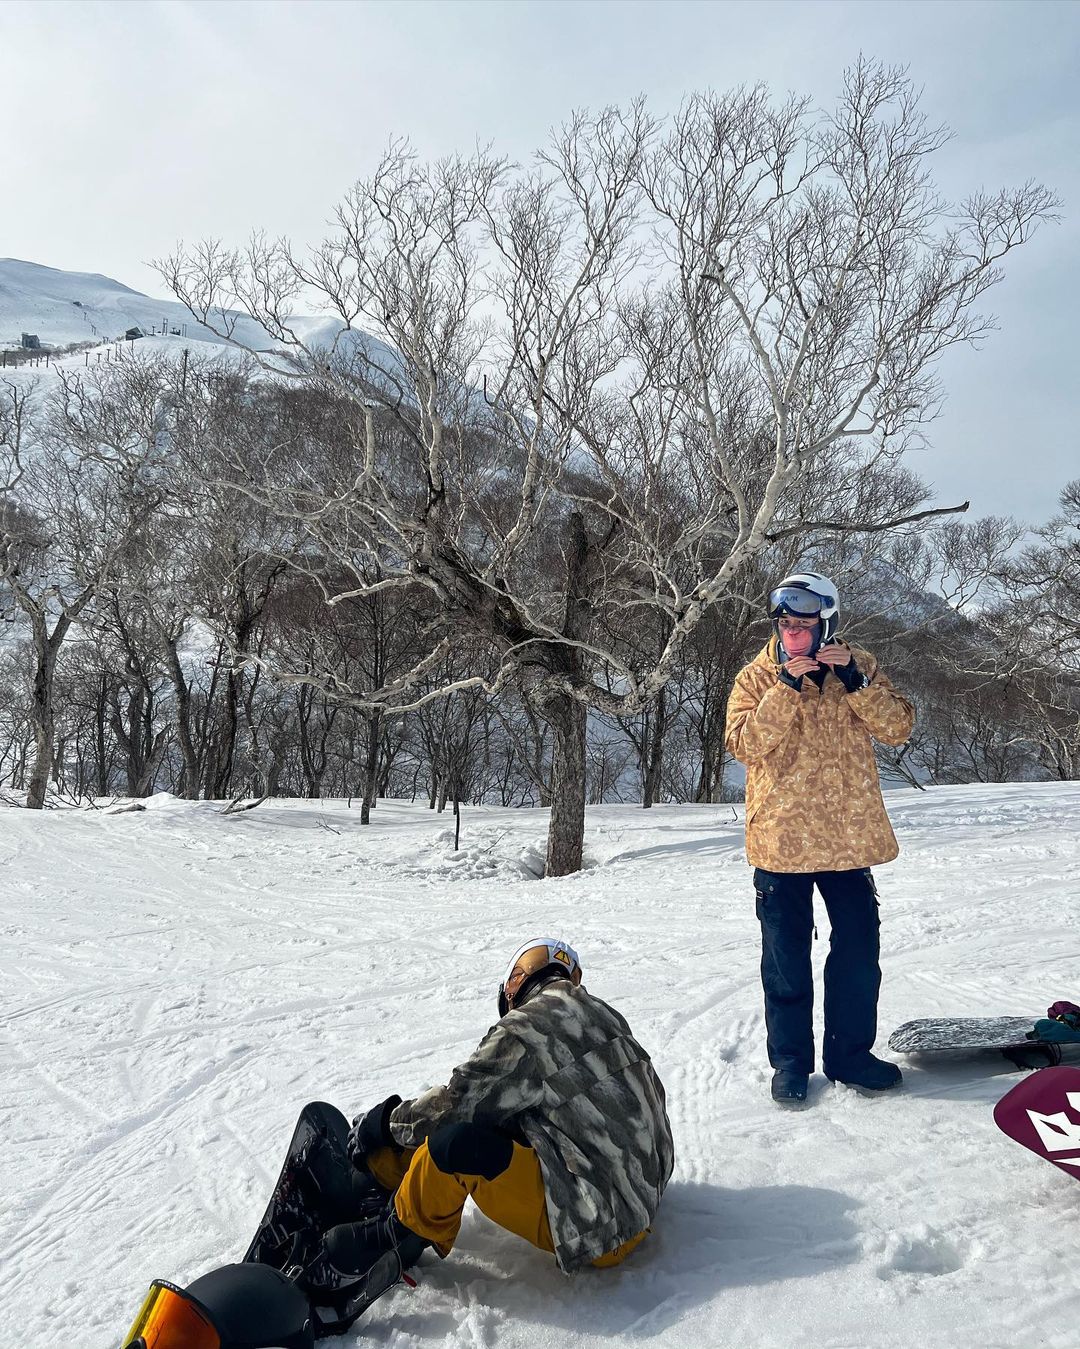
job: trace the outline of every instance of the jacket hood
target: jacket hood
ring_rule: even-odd
[[[512,1010],[518,1010],[545,989],[556,983],[563,984],[572,989],[574,985],[566,974],[549,966],[533,975],[525,982],[516,999]]]

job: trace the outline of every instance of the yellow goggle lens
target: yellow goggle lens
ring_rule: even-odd
[[[220,1336],[203,1311],[179,1289],[162,1281],[155,1281],[122,1345],[122,1349],[183,1349],[221,1349]]]

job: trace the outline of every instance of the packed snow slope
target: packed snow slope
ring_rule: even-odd
[[[768,1100],[753,894],[731,807],[597,808],[588,812],[588,869],[570,879],[536,880],[546,820],[542,811],[464,810],[461,852],[453,854],[451,821],[408,803],[381,802],[368,829],[345,803],[272,802],[239,816],[162,797],[141,814],[2,811],[0,823],[4,894],[0,1272],[5,1343],[40,1349],[113,1349],[154,1275],[184,1282],[241,1254],[264,1205],[299,1106],[320,1097],[353,1114],[396,1090],[407,1095],[443,1079],[493,1021],[496,985],[509,952],[527,936],[564,933],[582,953],[588,987],[626,1013],[666,1083],[677,1148],[677,1168],[652,1236],[621,1270],[563,1277],[548,1257],[470,1213],[451,1259],[421,1261],[418,1291],[394,1290],[343,1343],[548,1349],[642,1345],[858,1348],[884,1346],[1075,1349],[1080,1337],[1080,1185],[1006,1140],[992,1125],[991,1108],[1018,1077],[1000,1056],[936,1057],[908,1063],[902,1092],[871,1100],[815,1077],[808,1111],[782,1114]],[[890,794],[902,859],[878,872],[884,933],[882,1033],[919,1014],[1041,1014],[1053,999],[1080,996],[1080,783],[948,789]],[[823,914],[816,962],[828,948]]]

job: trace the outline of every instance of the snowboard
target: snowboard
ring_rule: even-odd
[[[999,1101],[994,1111],[994,1122],[1007,1136],[1057,1167],[1075,1179],[1080,1179],[1080,1067],[1065,1066],[1049,1068],[1018,1084]]]
[[[1032,1068],[1056,1065],[1060,1062],[1061,1054],[1058,1044],[1041,1038],[1034,1029],[1036,1018],[1005,1017],[985,1018],[924,1018],[905,1023],[892,1032],[888,1041],[889,1048],[896,1052],[910,1054],[946,1051],[971,1051],[998,1050],[1019,1068]]]
[[[322,1253],[321,1235],[337,1223],[361,1221],[383,1212],[389,1196],[370,1176],[354,1167],[347,1153],[348,1121],[338,1109],[322,1101],[307,1104],[300,1113],[279,1175],[262,1218],[244,1256],[243,1263],[266,1264],[286,1274],[315,1304],[341,1310],[356,1289],[356,1280],[345,1281],[328,1267]]]
[[[280,1172],[261,1220],[243,1258],[243,1263],[262,1263],[282,1268],[297,1233],[317,1224],[321,1193],[320,1175],[334,1166],[338,1150],[347,1161],[344,1141],[347,1137],[348,1126],[344,1116],[334,1107],[322,1102],[313,1102],[303,1107],[295,1127]]]

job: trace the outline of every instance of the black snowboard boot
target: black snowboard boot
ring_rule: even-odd
[[[307,1234],[298,1236],[294,1243],[292,1261],[284,1270],[317,1306],[332,1307],[339,1316],[352,1318],[383,1293],[407,1276],[404,1272],[415,1264],[429,1243],[405,1227],[397,1218],[392,1205],[385,1207],[379,1215],[359,1222],[337,1224],[320,1239]]]
[[[896,1064],[881,1059],[872,1054],[868,1053],[851,1065],[844,1065],[838,1068],[829,1067],[825,1069],[826,1075],[831,1081],[845,1084],[867,1092],[880,1092],[892,1089],[900,1085],[902,1081],[902,1072]]]
[[[380,1241],[393,1243],[383,1249],[363,1273],[355,1277],[347,1298],[339,1310],[340,1320],[336,1333],[340,1333],[360,1316],[380,1297],[401,1282],[416,1285],[406,1270],[417,1261],[424,1248],[431,1244],[405,1228],[392,1213],[387,1220],[374,1220],[371,1231],[365,1234],[353,1233],[348,1236],[340,1231],[334,1243],[339,1259],[350,1259],[353,1263],[366,1258],[372,1247]],[[374,1230],[375,1225],[382,1229],[379,1233]],[[350,1224],[354,1229],[364,1225]]]
[[[365,1274],[384,1254],[396,1252],[402,1272],[416,1263],[422,1252],[430,1243],[414,1233],[399,1220],[392,1202],[380,1215],[360,1222],[340,1224],[330,1229],[323,1238],[323,1245],[330,1264],[341,1273],[351,1278]]]
[[[800,1108],[806,1104],[809,1080],[808,1075],[783,1069],[777,1069],[772,1076],[771,1093],[773,1101],[785,1108]]]

